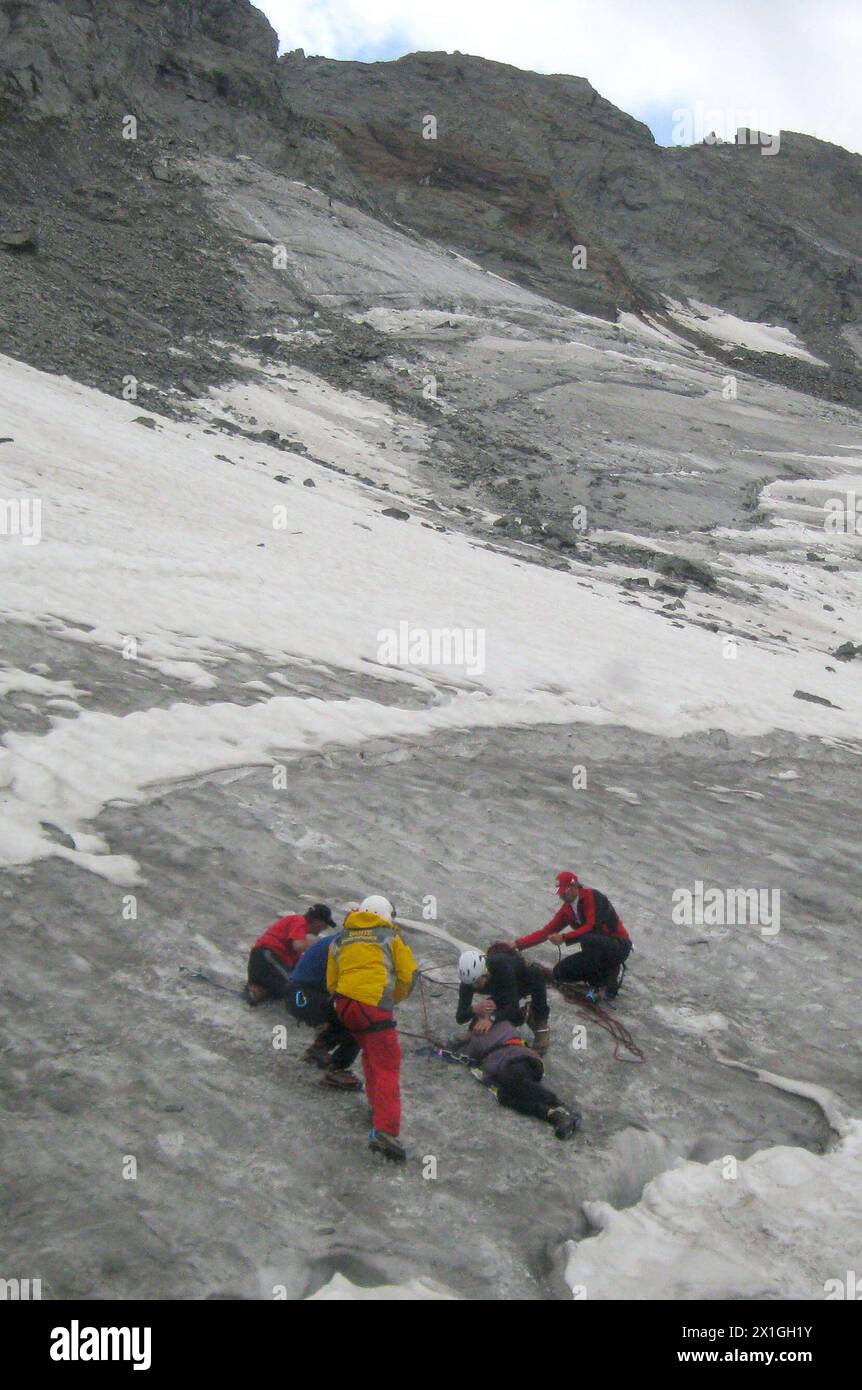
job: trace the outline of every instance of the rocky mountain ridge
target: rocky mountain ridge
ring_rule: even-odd
[[[613,321],[620,309],[663,317],[667,299],[703,301],[745,319],[782,325],[797,334],[825,366],[737,348],[728,355],[759,374],[838,400],[858,400],[862,311],[862,158],[811,137],[783,132],[777,154],[731,143],[662,149],[643,124],[615,108],[582,77],[536,74],[464,54],[418,53],[384,63],[342,62],[290,52],[278,60],[276,35],[264,16],[245,0],[126,0],[107,8],[90,0],[0,0],[0,174],[4,190],[0,236],[39,235],[57,211],[76,216],[72,190],[81,187],[103,223],[106,202],[124,200],[124,169],[145,166],[142,150],[162,168],[171,154],[243,156],[304,181],[389,223],[453,247],[483,266],[558,302]],[[202,282],[193,298],[201,328],[207,329],[207,305],[235,295],[235,333],[256,327],[231,276],[230,250],[225,246],[220,286]],[[188,184],[164,205],[166,244],[215,234],[196,223],[194,190]],[[57,366],[34,335],[13,332],[9,350],[41,365]],[[89,244],[80,269],[84,293],[97,279],[105,251]],[[129,224],[158,237],[161,219],[143,205],[129,210]],[[22,294],[12,273],[0,280],[3,306],[14,322]],[[681,330],[718,355],[727,351],[689,325]],[[173,336],[177,325],[154,304],[149,315]],[[223,315],[213,313],[209,336],[227,331]],[[137,142],[127,139],[127,116],[138,122]],[[56,251],[42,232],[41,255]],[[201,279],[187,264],[185,280]],[[88,240],[84,224],[72,233]]]

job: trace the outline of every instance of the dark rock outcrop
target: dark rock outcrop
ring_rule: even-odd
[[[112,4],[91,0],[0,0],[0,117],[18,113],[30,118],[80,119],[98,110],[136,114],[142,121],[180,119],[189,124],[216,123],[227,108],[275,117],[281,108],[275,86],[276,35],[263,14],[245,0],[116,0]],[[203,122],[192,113],[196,104],[211,108]]]
[[[748,319],[783,324],[799,334],[829,365],[708,345],[721,362],[850,404],[862,400],[862,335],[862,158],[811,137],[782,132],[779,153],[769,156],[730,143],[662,149],[644,125],[611,105],[581,76],[541,75],[462,54],[414,53],[393,62],[366,64],[305,57],[300,49],[277,60],[277,35],[258,9],[240,0],[0,0],[0,235],[14,235],[31,223],[40,227],[39,255],[4,257],[17,273],[0,291],[0,318],[11,326],[7,350],[44,366],[108,385],[99,336],[121,298],[146,357],[141,371],[158,378],[155,340],[197,330],[210,342],[234,338],[246,328],[229,245],[196,192],[194,162],[218,155],[247,158],[266,169],[302,180],[415,236],[420,233],[553,300],[612,319],[620,308],[662,316],[666,297],[696,297]],[[61,260],[73,257],[68,337],[77,325],[77,355],[65,351],[62,317],[55,326]],[[163,294],[144,281],[152,260],[134,242],[151,236]],[[27,281],[27,261],[56,269],[56,283]],[[205,352],[204,379],[219,375],[217,359]],[[128,261],[115,289],[112,261]],[[177,249],[178,277],[162,263]],[[39,306],[43,287],[47,311],[43,327]]]
[[[706,565],[677,555],[662,555],[655,560],[655,567],[659,573],[674,580],[680,581],[680,585],[693,584],[706,589],[714,589],[717,583],[715,575]],[[679,592],[675,587],[672,592]]]
[[[846,641],[840,645],[832,654],[837,658],[845,661],[851,660],[862,655],[862,644],[855,644],[851,641]]]
[[[349,165],[395,218],[467,251],[484,265],[574,307],[611,316],[619,309],[657,308],[661,296],[694,296],[747,319],[784,324],[808,339],[830,361],[854,370],[859,364],[835,328],[862,320],[862,157],[811,137],[783,131],[776,155],[733,143],[666,148],[657,145],[647,127],[612,106],[582,77],[537,74],[463,54],[416,53],[386,64],[306,58],[299,52],[281,58],[278,70],[285,98],[296,111],[323,122]],[[791,377],[803,364],[781,359],[759,364],[763,370],[780,366]],[[586,247],[586,269],[573,269],[572,248]],[[744,354],[747,367],[757,369],[756,354]]]

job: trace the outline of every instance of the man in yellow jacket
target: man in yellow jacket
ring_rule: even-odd
[[[372,1112],[371,1149],[399,1162],[407,1157],[398,1137],[401,1123],[400,1080],[401,1054],[393,1008],[410,993],[417,964],[411,951],[398,934],[391,902],[378,894],[363,900],[359,908],[346,916],[342,930],[330,943],[327,965],[327,989],[334,995],[336,1012],[343,1025],[352,1033],[361,1050],[367,1093]]]

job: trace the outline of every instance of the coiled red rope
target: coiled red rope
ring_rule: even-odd
[[[614,1060],[623,1061],[620,1050],[624,1048],[637,1063],[645,1063],[645,1055],[635,1042],[629,1030],[620,1022],[599,1005],[587,999],[571,985],[558,981],[547,967],[541,966],[542,971],[548,983],[556,988],[567,1001],[576,1005],[589,1015],[595,1023],[609,1033],[614,1042]],[[558,958],[562,960],[562,952],[558,946]]]

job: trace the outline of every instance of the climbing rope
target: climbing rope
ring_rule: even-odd
[[[432,984],[436,985],[442,990],[453,990],[457,992],[460,988],[459,984],[446,981],[441,981],[432,975],[431,970],[445,967],[431,967],[416,972],[418,976],[427,980]],[[442,994],[429,996],[433,998],[443,997]]]
[[[586,1013],[597,1025],[607,1031],[614,1043],[614,1059],[618,1061],[624,1060],[621,1054],[622,1049],[629,1053],[632,1059],[639,1064],[645,1062],[645,1054],[635,1042],[630,1032],[622,1022],[615,1018],[599,1005],[588,1000],[571,986],[558,982],[550,971],[542,967],[547,981],[554,986],[567,1002],[573,1003]],[[425,986],[426,978],[443,990],[458,990],[459,986],[432,977],[429,969],[418,972],[425,1033],[422,1038],[436,1048],[442,1047],[440,1043],[430,1035]],[[433,999],[443,997],[440,993],[429,996]],[[562,950],[558,947],[558,960],[562,958]],[[405,1033],[406,1037],[421,1035]]]
[[[587,1000],[570,987],[565,985],[557,985],[558,990],[568,1002],[575,1004],[587,1013],[597,1024],[608,1032],[614,1041],[614,1060],[623,1060],[619,1049],[624,1048],[636,1062],[643,1063],[645,1059],[644,1053],[634,1041],[628,1029],[599,1005]]]
[[[432,1033],[430,1021],[428,1015],[428,1005],[424,975],[425,971],[416,971],[419,983],[419,993],[422,1011],[423,1023],[423,1030],[421,1034],[408,1031],[399,1027],[399,1031],[408,1037],[417,1038],[429,1044],[435,1051],[446,1052],[445,1045]],[[443,995],[431,996],[438,998]]]
[[[634,1041],[630,1032],[621,1022],[596,1003],[587,999],[571,985],[559,981],[554,977],[553,972],[542,966],[543,972],[548,983],[554,986],[567,1001],[579,1007],[610,1035],[614,1042],[614,1060],[623,1060],[620,1050],[623,1048],[630,1053],[635,1062],[641,1063],[645,1062],[645,1054]],[[562,951],[558,945],[558,963],[562,958]]]
[[[625,1049],[636,1062],[643,1063],[645,1059],[644,1053],[635,1043],[628,1029],[599,1005],[588,1000],[571,986],[556,980],[552,972],[545,967],[540,967],[548,983],[554,986],[566,1000],[580,1008],[600,1027],[609,1033],[614,1042],[614,1060],[623,1060],[620,1049]],[[459,1054],[452,1053],[432,1030],[428,1014],[428,1000],[443,998],[446,990],[458,991],[459,985],[433,978],[430,969],[417,971],[423,1026],[423,1032],[413,1032],[398,1026],[400,1035],[428,1044],[437,1054],[461,1061],[466,1060]],[[188,979],[201,981],[221,991],[235,995],[239,993],[236,989],[220,983],[201,970],[192,970],[182,965],[178,972]],[[426,980],[438,987],[438,992],[432,994],[426,990]],[[562,959],[562,952],[558,946],[558,959]]]

